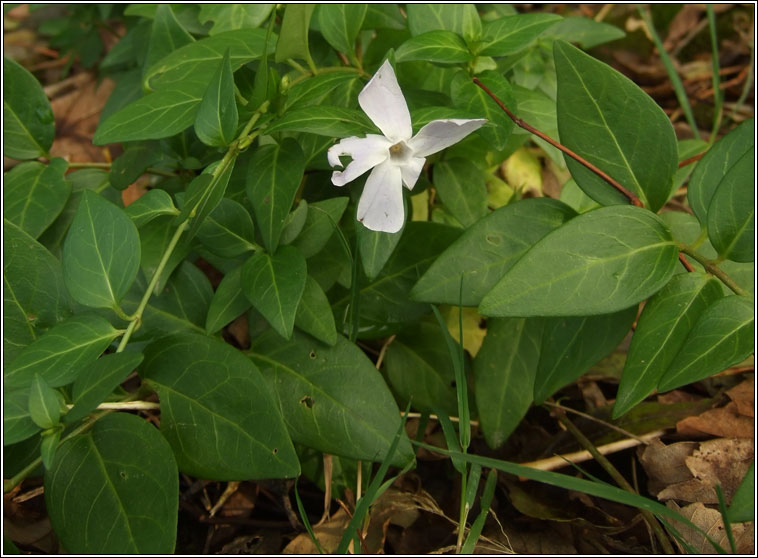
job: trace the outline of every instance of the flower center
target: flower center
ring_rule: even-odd
[[[390,156],[391,160],[396,163],[402,163],[409,159],[412,155],[411,149],[406,145],[404,141],[400,141],[389,148]]]

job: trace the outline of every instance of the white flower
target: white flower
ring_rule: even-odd
[[[386,60],[357,97],[361,108],[384,135],[370,134],[363,138],[351,137],[343,139],[328,150],[328,161],[332,167],[343,166],[339,157],[345,155],[353,158],[344,170],[332,172],[332,183],[337,186],[343,186],[373,168],[367,180],[358,205],[357,217],[368,229],[393,233],[402,229],[404,218],[402,184],[411,191],[423,168],[426,157],[453,145],[484,124],[486,119],[445,119],[428,122],[413,138],[410,113],[390,62]]]

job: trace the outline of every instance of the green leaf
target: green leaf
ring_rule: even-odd
[[[45,502],[55,533],[68,552],[79,554],[171,554],[175,549],[179,493],[177,466],[169,445],[153,426],[138,416],[125,413],[115,413],[98,420],[89,431],[63,442],[58,449],[52,467],[45,472]]]
[[[36,373],[40,376],[52,387],[58,387],[71,383],[82,371],[87,366],[97,358],[121,332],[100,316],[89,314],[81,314],[72,317],[53,327],[35,341],[21,350],[19,354],[4,370],[4,385],[9,388],[30,386]]]
[[[658,384],[658,390],[662,392],[703,379],[742,361],[754,352],[754,304],[751,298],[733,295],[722,298],[709,305],[698,318],[680,350]]]
[[[543,33],[542,37],[547,38],[560,39],[572,42],[577,44],[584,49],[590,49],[601,44],[616,40],[627,36],[622,29],[606,23],[600,22],[590,18],[578,16],[579,17],[567,17],[561,21],[551,26]]]
[[[241,288],[241,278],[242,266],[239,266],[225,275],[218,286],[210,302],[205,323],[205,328],[208,334],[214,334],[233,320],[247,311],[252,306]]]
[[[742,123],[712,146],[697,164],[688,185],[688,203],[703,227],[708,223],[708,209],[711,203],[711,199],[721,183],[729,173],[730,169],[748,154],[754,153],[754,119],[751,118]]]
[[[358,110],[331,106],[310,106],[287,111],[284,116],[280,118],[267,128],[267,133],[271,133],[285,131],[310,133],[334,137],[342,137],[365,134],[372,131],[373,127],[363,112]]]
[[[475,39],[481,32],[481,23],[475,5],[471,4],[408,4],[406,8],[408,16],[408,27],[413,36],[436,30],[445,30],[463,36],[468,41]]]
[[[438,30],[424,33],[407,40],[398,47],[395,57],[397,62],[417,61],[419,60],[442,63],[457,63],[469,61],[473,56],[464,42],[458,35],[449,31]]]
[[[212,20],[213,25],[209,32],[211,36],[227,31],[239,29],[249,29],[256,28],[267,19],[276,4],[201,4],[198,19],[202,24]]]
[[[316,6],[315,4],[291,4],[286,6],[282,20],[279,40],[276,45],[275,60],[278,64],[292,58],[307,60],[311,59],[308,42],[308,30],[311,17]]]
[[[162,339],[148,346],[140,374],[144,381],[159,394],[161,406],[161,430],[174,451],[180,472],[212,480],[242,480],[268,478],[296,477],[299,473],[299,464],[274,398],[260,373],[250,360],[227,344],[202,335],[181,335]]]
[[[287,92],[285,108],[290,110],[294,107],[301,108],[312,105],[318,105],[325,104],[325,101],[333,91],[359,78],[355,72],[349,71],[333,71],[335,72],[322,73],[299,82],[293,85]]]
[[[29,409],[29,389],[9,389],[6,387],[3,394],[3,446],[14,444],[29,438],[42,429],[32,420]],[[5,466],[7,470],[7,461]]]
[[[224,258],[232,258],[256,249],[254,226],[248,210],[239,203],[224,197],[200,226],[197,233],[197,238],[213,253]]]
[[[413,408],[425,412],[431,412],[438,407],[448,414],[458,415],[454,369],[438,325],[436,321],[420,320],[399,334],[389,345],[385,354],[385,367],[387,380],[403,405],[410,401]]]
[[[628,353],[613,410],[614,419],[625,413],[651,393],[656,388],[661,377],[671,364],[697,319],[707,306],[722,296],[718,281],[714,278],[698,272],[675,275],[668,284],[647,302],[639,319]]]
[[[354,57],[355,53],[355,42],[364,20],[367,10],[367,4],[320,4],[317,12],[319,25],[322,35],[331,46],[337,50]]]
[[[530,198],[498,209],[475,223],[433,263],[413,288],[411,295],[413,299],[422,302],[440,303],[458,305],[461,277],[464,284],[461,302],[462,306],[476,306],[498,281],[531,247],[548,233],[556,229],[575,216],[574,211],[559,201],[546,198]]]
[[[660,218],[649,211],[633,206],[612,206],[591,211],[578,216],[540,240],[515,264],[484,298],[480,305],[480,313],[490,316],[560,316],[604,314],[627,308],[642,301],[662,288],[671,277],[677,264],[678,250],[670,232]]]
[[[84,417],[92,411],[112,393],[142,361],[144,356],[140,353],[122,352],[104,355],[84,370],[73,383],[72,390],[72,400],[74,405],[64,418],[65,422],[72,423]]]
[[[87,190],[83,194],[64,245],[62,259],[64,280],[69,291],[76,301],[87,306],[98,308],[115,308],[133,282],[139,269],[140,255],[139,235],[134,224],[123,211],[99,195]]]
[[[42,245],[9,221],[4,220],[3,235],[4,256],[3,261],[3,361],[5,366],[17,356],[22,349],[34,341],[43,332],[69,315],[71,311],[71,301],[65,286],[60,262],[49,253]]]
[[[279,334],[288,339],[292,334],[297,309],[306,284],[307,270],[305,259],[297,249],[291,246],[282,246],[273,256],[259,251],[246,261],[242,268],[241,280],[243,292],[251,303],[266,319]]]
[[[514,54],[529,47],[543,31],[552,26],[562,19],[560,15],[545,13],[529,13],[503,17],[487,23],[484,26],[482,42],[477,54],[483,56],[505,56]]]
[[[177,225],[189,217],[192,221],[189,228],[182,241],[188,243],[197,233],[205,220],[220,203],[224,196],[235,162],[233,158],[229,160],[225,157],[219,164],[225,163],[227,167],[220,169],[214,164],[209,166],[188,185],[183,201],[182,211],[177,219]]]
[[[194,42],[194,38],[187,31],[177,19],[170,5],[166,4],[159,4],[156,8],[151,27],[150,39],[146,57],[143,67],[148,68],[161,60],[172,52],[186,45]]]
[[[44,431],[41,436],[40,452],[43,465],[46,470],[51,468],[54,461],[54,457],[59,444],[62,432],[62,428],[56,428]]]
[[[201,96],[219,65],[226,50],[230,49],[230,64],[233,72],[246,64],[263,56],[266,34],[265,30],[248,28],[228,31],[193,42],[175,50],[150,67],[145,74],[145,82],[152,89],[170,89],[175,91],[183,89],[196,95]]]
[[[743,155],[729,170],[724,176],[712,197],[708,209],[707,226],[709,239],[718,252],[719,257],[739,262],[753,262],[755,257],[755,155],[753,150]]]
[[[126,215],[130,218],[138,229],[158,217],[166,215],[178,215],[179,211],[175,207],[170,195],[165,190],[159,189],[151,189],[135,201],[125,208]]]
[[[34,76],[14,60],[4,57],[3,78],[8,87],[4,88],[3,133],[3,141],[4,155],[18,160],[33,159],[42,156],[48,156],[48,151],[52,145],[55,133],[55,123],[52,108],[40,84]]]
[[[389,233],[371,230],[363,226],[356,227],[356,234],[359,252],[363,270],[367,278],[372,281],[377,277],[394,251],[401,238],[407,222],[407,204],[404,205],[405,217],[402,228],[397,233]]]
[[[474,223],[489,213],[487,206],[487,190],[483,175],[476,165],[470,161],[462,158],[451,158],[435,164],[433,177],[434,185],[441,200],[450,213],[466,228]]]
[[[239,120],[235,96],[235,85],[229,57],[230,51],[227,49],[213,77],[208,84],[197,112],[194,123],[194,129],[199,139],[206,145],[216,147],[226,147],[233,141]]]
[[[60,158],[53,158],[48,165],[32,161],[19,164],[5,174],[3,192],[4,217],[34,238],[38,238],[51,224],[63,209],[71,193],[71,185],[64,177],[67,167],[66,161]]]
[[[337,341],[337,333],[333,314],[326,295],[316,280],[311,277],[307,276],[302,296],[296,312],[294,324],[300,329],[332,347]]]
[[[305,199],[301,199],[295,209],[288,214],[284,221],[280,238],[280,244],[291,244],[300,234],[305,224],[308,212],[308,204]]]
[[[322,250],[334,233],[336,227],[349,202],[349,197],[341,196],[308,204],[308,211],[303,229],[293,243],[306,258],[310,258]]]
[[[328,453],[356,459],[379,461],[383,459],[400,425],[400,412],[389,390],[373,364],[359,348],[339,335],[335,347],[326,347],[306,335],[296,332],[291,341],[285,341],[271,331],[255,339],[251,348],[251,356],[275,391],[289,432],[295,442]],[[405,436],[393,459],[393,465],[403,465],[412,459],[413,452]]]
[[[755,484],[754,461],[750,466],[733,496],[727,514],[729,521],[733,523],[749,521],[753,521],[755,514]]]
[[[280,144],[266,145],[257,149],[250,160],[246,191],[253,208],[255,218],[265,246],[269,252],[276,252],[284,221],[291,209],[295,196],[302,180],[305,167],[305,158],[297,142],[290,138],[285,138]]]
[[[404,30],[406,26],[405,19],[398,5],[394,4],[368,4],[368,9],[363,24],[363,29],[385,29]]]
[[[173,223],[174,218],[170,216],[164,216],[156,219],[146,224],[140,229],[141,257],[140,265],[142,274],[138,274],[137,279],[123,301],[124,308],[128,307],[131,302],[135,302],[134,308],[143,294],[148,282],[152,279],[163,256],[177,228]],[[153,292],[160,292],[177,266],[187,257],[190,248],[189,243],[180,240],[174,251],[169,258]],[[144,279],[141,292],[137,286]]]
[[[127,150],[113,162],[109,179],[112,187],[118,190],[123,190],[133,183],[144,173],[146,169],[160,160],[162,155],[155,145],[147,144],[140,144]]]
[[[534,384],[534,402],[540,404],[562,387],[574,381],[595,364],[610,353],[623,339],[630,329],[637,314],[637,305],[614,313],[580,317],[545,319],[538,366]]]
[[[487,333],[473,363],[474,389],[480,425],[488,445],[493,449],[502,445],[524,417],[532,402],[535,378],[539,361],[543,320],[519,318],[496,318],[487,321]]]
[[[558,82],[557,115],[560,138],[564,145],[601,169],[639,197],[645,207],[657,212],[669,198],[672,178],[678,163],[676,139],[673,127],[668,117],[658,105],[633,82],[612,68],[563,41],[556,41],[553,48]],[[591,197],[604,205],[628,203],[628,199],[589,169],[566,156],[566,163],[577,184]]]
[[[39,374],[34,374],[30,388],[28,402],[29,414],[33,422],[43,429],[48,429],[57,425],[60,420],[60,403],[58,392],[51,387]]]
[[[500,108],[483,90],[474,84],[466,73],[458,73],[454,79],[452,85],[452,98],[455,106],[468,112],[478,118],[486,118],[489,122],[477,132],[482,137],[496,150],[504,149],[513,129],[514,125],[510,118]],[[514,102],[510,85],[503,76],[493,71],[487,70],[478,76],[481,82],[491,90],[506,106],[513,107]]]

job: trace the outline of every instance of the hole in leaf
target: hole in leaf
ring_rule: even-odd
[[[315,360],[317,357],[317,355],[315,351],[313,350],[311,350],[309,354],[309,356],[311,360]]]
[[[497,246],[501,244],[502,238],[500,235],[496,234],[488,234],[485,238],[488,243],[494,246]]]
[[[303,404],[310,409],[311,408],[313,407],[314,402],[312,397],[310,396],[304,396],[300,401],[301,404]]]
[[[278,452],[278,448],[273,448],[272,452],[275,456]]]

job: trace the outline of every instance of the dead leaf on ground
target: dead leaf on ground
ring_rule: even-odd
[[[674,501],[668,501],[667,506],[681,514],[704,531],[717,543],[728,552],[731,550],[720,512],[714,509],[708,508],[700,502],[694,503],[681,508]],[[753,522],[746,523],[735,523],[731,524],[737,554],[755,555],[755,550]],[[671,519],[672,523],[684,540],[695,548],[698,552],[706,554],[714,554],[716,550],[704,536],[691,527]],[[679,547],[684,553],[684,547]]]
[[[737,413],[754,419],[755,391],[754,377],[745,380],[733,388],[725,392],[735,404],[737,408]]]
[[[640,461],[648,476],[648,490],[655,495],[665,488],[673,484],[684,482],[693,477],[686,465],[685,458],[691,455],[697,447],[697,442],[679,442],[667,445],[658,438],[651,441],[647,446],[642,447],[638,450],[640,454]]]
[[[710,436],[748,438],[754,438],[754,420],[739,413],[737,405],[731,401],[727,406],[708,410],[697,416],[687,417],[677,422],[677,434],[688,437],[699,437]]]

